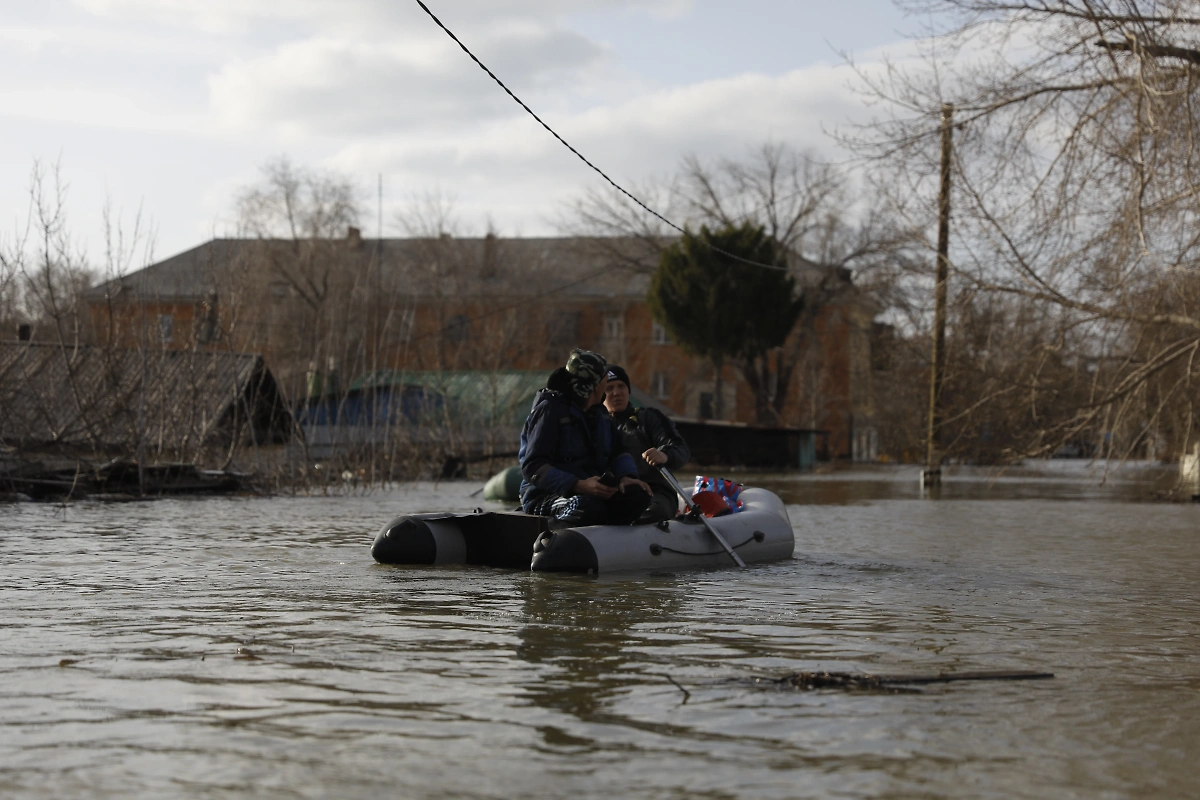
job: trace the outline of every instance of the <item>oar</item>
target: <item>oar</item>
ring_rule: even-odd
[[[712,524],[702,511],[697,508],[697,516],[711,534],[732,559],[738,567],[746,567],[745,563]],[[657,466],[661,473],[683,500],[687,508],[692,508],[693,504],[671,472],[664,466]]]

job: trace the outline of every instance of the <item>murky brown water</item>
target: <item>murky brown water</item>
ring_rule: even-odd
[[[920,500],[912,469],[768,480],[788,500],[798,542],[794,561],[749,569],[591,579],[478,569],[408,569],[374,565],[367,550],[375,530],[395,512],[472,507],[474,484],[427,485],[358,498],[168,501],[129,505],[0,506],[0,796],[8,798],[124,797],[881,797],[1185,797],[1200,793],[1200,618],[1200,506],[1134,503],[1149,485],[1129,474],[1105,487],[1069,468],[1039,479],[1018,473],[997,480],[963,472],[950,480],[940,501]],[[744,679],[815,669],[880,672],[1017,669],[1053,671],[1053,681],[940,685],[918,694],[768,691]]]

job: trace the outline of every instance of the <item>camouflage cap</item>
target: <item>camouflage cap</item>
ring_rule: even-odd
[[[566,369],[570,376],[572,393],[581,400],[586,400],[597,385],[605,377],[607,363],[603,357],[593,352],[577,348],[571,352],[566,365]]]

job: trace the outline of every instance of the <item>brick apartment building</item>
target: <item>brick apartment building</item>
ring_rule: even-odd
[[[713,419],[716,384],[711,364],[686,356],[651,316],[645,297],[661,243],[631,239],[507,238],[365,239],[352,227],[344,240],[217,239],[87,290],[88,311],[99,341],[122,345],[151,344],[172,349],[220,350],[261,354],[286,394],[294,400],[344,387],[360,376],[381,370],[553,370],[575,346],[594,350],[626,368],[636,386],[681,418]],[[795,259],[791,267],[798,284],[820,300],[771,359],[795,362],[777,425],[828,431],[825,457],[872,460],[876,449],[870,332],[874,311],[855,288],[848,271]],[[722,374],[725,420],[756,423],[754,397],[736,368],[726,365]]]

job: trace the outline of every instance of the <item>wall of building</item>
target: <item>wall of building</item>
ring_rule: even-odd
[[[563,364],[572,347],[584,347],[624,366],[636,386],[685,418],[710,418],[714,415],[716,384],[711,364],[688,356],[655,325],[644,297],[637,293],[562,294],[539,297],[494,289],[479,281],[411,283],[385,290],[371,273],[371,260],[348,261],[326,292],[324,304],[316,309],[290,284],[271,273],[244,278],[237,288],[200,297],[164,298],[161,293],[141,304],[130,294],[112,302],[94,298],[89,310],[100,339],[109,337],[126,346],[146,342],[172,349],[213,349],[261,353],[289,398],[306,396],[315,375],[337,372],[344,385],[357,375],[376,369],[447,370],[512,369],[549,371]],[[871,312],[848,283],[802,322],[770,360],[773,368],[787,360],[794,364],[778,425],[829,431],[824,457],[870,459],[876,446],[870,343]],[[737,368],[729,364],[722,371],[725,420],[756,423],[754,395]]]

